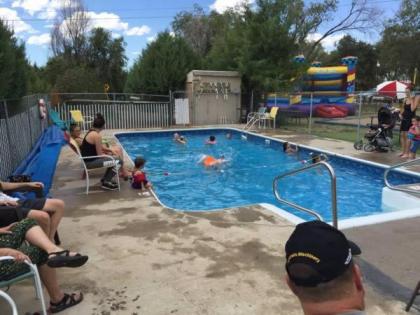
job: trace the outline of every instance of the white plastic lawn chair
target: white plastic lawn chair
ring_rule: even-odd
[[[42,285],[38,271],[37,266],[27,261],[23,262],[28,265],[30,269],[29,271],[23,274],[18,275],[15,277],[9,280],[0,281],[0,288],[7,287],[13,284],[21,281],[28,278],[33,278],[36,295],[36,298],[40,300],[42,314],[47,315],[47,311],[46,309],[45,302]],[[13,315],[18,315],[18,313],[16,305],[12,298],[6,293],[0,289],[0,296],[4,298],[8,302],[12,309]],[[0,256],[0,261],[11,260],[15,260],[15,258],[11,256]]]
[[[265,116],[260,118],[264,125],[264,129],[266,126],[266,122],[272,123],[273,129],[275,129],[276,118],[278,110],[278,107],[272,107],[269,113],[265,113]]]
[[[261,106],[257,112],[252,112],[248,113],[247,118],[247,124],[251,121],[264,117],[266,112],[266,108]]]
[[[119,191],[120,189],[120,182],[119,178],[118,173],[120,166],[118,162],[114,157],[107,155],[103,155],[84,157],[82,156],[78,145],[74,139],[70,137],[69,143],[72,148],[77,154],[78,155],[84,169],[86,181],[86,194],[89,194],[90,181],[89,176],[89,172],[95,171],[108,168],[113,167],[117,175],[116,176],[118,188]],[[103,164],[105,165],[100,167],[94,168],[87,168],[86,163],[85,164],[86,159],[90,159],[92,158],[105,158],[109,160],[109,162]]]
[[[84,116],[80,110],[70,110],[70,113],[72,122],[73,122],[80,126],[84,133],[87,129],[89,129],[94,119],[92,116]]]

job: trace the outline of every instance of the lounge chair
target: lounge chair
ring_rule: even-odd
[[[266,107],[260,107],[257,112],[252,112],[248,113],[247,118],[247,124],[252,120],[254,120],[264,116],[266,112]]]
[[[37,266],[26,261],[25,262],[29,267],[29,271],[23,274],[17,275],[9,280],[0,281],[0,288],[8,287],[13,284],[29,278],[33,278],[35,289],[36,294],[36,298],[40,300],[42,313],[43,315],[47,315],[47,311],[46,309],[42,286],[38,271]],[[0,291],[0,295],[8,302],[12,309],[13,315],[17,313],[16,305],[12,298],[9,295],[2,291]],[[8,260],[14,260],[13,256],[0,256],[0,262]]]
[[[272,122],[273,128],[274,130],[275,128],[276,118],[278,110],[278,107],[272,107],[269,113],[265,113],[265,115],[259,119],[264,123],[264,128],[266,124],[266,122]]]
[[[118,190],[120,190],[120,183],[119,179],[118,172],[120,166],[117,160],[113,157],[109,155],[105,155],[95,156],[84,157],[82,156],[78,145],[74,139],[70,137],[69,140],[69,144],[72,149],[78,156],[83,166],[85,174],[86,184],[86,194],[89,194],[89,185],[90,187],[89,172],[104,169],[111,167],[114,167],[117,175],[116,177],[118,186]],[[86,159],[90,159],[91,158],[105,158],[109,159],[110,163],[109,165],[103,166],[96,168],[87,168],[85,161]]]
[[[88,129],[89,129],[94,119],[90,116],[84,116],[80,110],[71,110],[70,113],[72,122],[78,124],[84,132]]]

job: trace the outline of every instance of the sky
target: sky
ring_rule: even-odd
[[[126,55],[128,59],[128,68],[132,65],[149,42],[153,41],[159,32],[167,30],[171,31],[171,23],[175,15],[182,11],[191,11],[195,3],[199,4],[207,13],[214,9],[220,13],[241,1],[255,2],[255,0],[134,0],[84,0],[91,22],[92,27],[102,27],[112,32],[113,37],[123,36],[126,46]],[[30,62],[42,66],[52,54],[49,47],[50,39],[50,31],[62,0],[0,0],[0,18],[6,21],[14,30],[16,37],[25,43],[27,56]],[[382,10],[384,20],[393,16],[398,9],[401,0],[366,0]],[[356,38],[369,42],[376,42],[380,36],[378,32],[351,34]],[[324,41],[323,46],[329,51],[333,49],[336,42],[346,34],[335,34]],[[335,15],[335,19],[342,17],[352,0],[340,0],[338,11]],[[310,38],[318,39],[321,33],[313,33]]]

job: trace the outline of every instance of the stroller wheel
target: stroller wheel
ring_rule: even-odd
[[[361,150],[363,147],[363,141],[361,140],[358,141],[353,144],[355,145],[353,145],[355,150]]]
[[[363,148],[365,152],[371,152],[375,151],[375,146],[369,143],[365,144]]]

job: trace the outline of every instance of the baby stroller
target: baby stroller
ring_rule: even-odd
[[[373,117],[371,117],[371,122],[372,123],[368,124],[369,130],[363,137],[368,141],[364,144],[362,139],[354,144],[355,149],[360,150],[362,149],[367,152],[371,152],[375,151],[384,152],[393,151],[393,133],[392,131],[399,117],[398,112],[396,111],[392,111],[389,105],[385,105],[380,108],[378,112],[378,124],[373,124]]]

